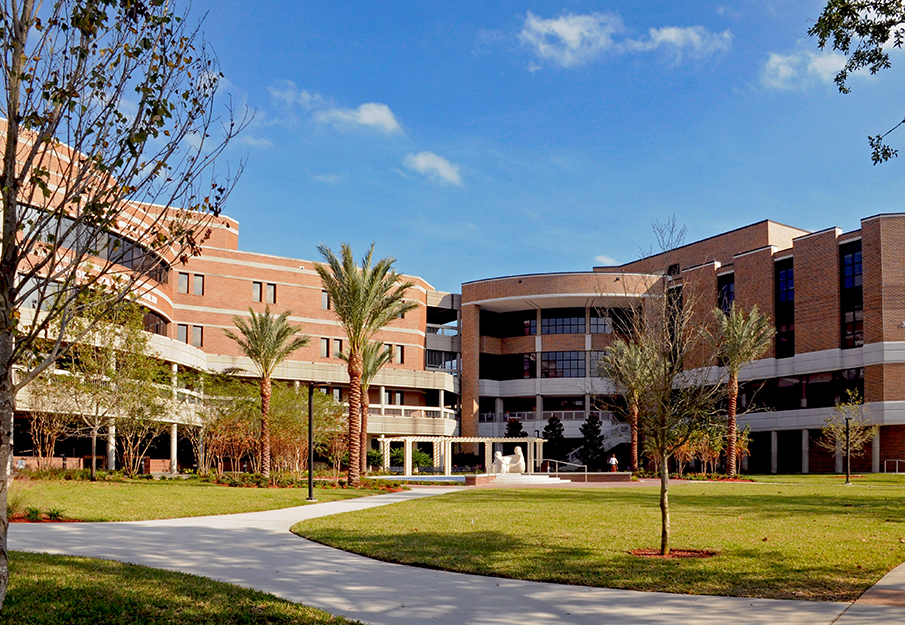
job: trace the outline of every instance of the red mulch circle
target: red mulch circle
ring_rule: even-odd
[[[637,549],[630,552],[634,556],[653,558],[708,558],[716,556],[717,552],[709,550],[695,549],[671,549],[669,555],[665,556],[661,555],[659,549]]]

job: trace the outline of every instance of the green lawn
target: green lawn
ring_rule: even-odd
[[[632,549],[659,547],[658,487],[582,489],[479,489],[306,521],[292,528],[297,534],[326,544],[389,561],[467,572],[533,580],[651,591],[797,599],[851,601],[905,559],[905,479],[843,486],[838,480],[826,485],[824,478],[784,476],[800,483],[688,483],[671,485],[673,547],[717,550],[719,556],[708,559],[655,559],[632,556]]]
[[[189,480],[100,482],[27,480],[14,483],[12,497],[16,496],[16,489],[21,491],[22,507],[36,507],[45,513],[52,508],[62,510],[64,518],[86,521],[129,521],[211,515],[269,510],[304,505],[307,488],[252,488],[230,487]],[[327,489],[317,488],[314,495],[320,501],[330,501],[376,494],[376,491],[347,489]]]
[[[214,581],[206,578],[116,562],[74,557],[12,552],[10,585],[0,621],[0,625],[148,625],[230,625],[234,624],[347,625],[358,623],[312,608],[288,602],[268,594]]]

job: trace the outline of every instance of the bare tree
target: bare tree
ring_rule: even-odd
[[[6,500],[12,445],[12,425],[17,392],[60,357],[71,343],[63,340],[80,294],[93,288],[106,294],[93,309],[78,312],[85,319],[98,320],[129,297],[148,292],[150,281],[166,281],[169,264],[197,253],[232,186],[230,177],[219,183],[212,164],[244,122],[217,119],[213,113],[214,97],[220,77],[218,64],[185,14],[174,12],[173,2],[119,2],[115,0],[59,0],[50,4],[29,0],[3,0],[0,10],[0,79],[3,83],[0,117],[4,118],[2,157],[0,260],[0,608],[8,585]]]
[[[879,426],[868,423],[868,406],[857,391],[848,391],[845,400],[838,403],[835,408],[832,416],[826,418],[820,437],[816,441],[818,446],[835,454],[842,449],[848,464],[850,456],[857,458],[866,455],[871,448],[870,444],[879,431]],[[850,473],[850,466],[846,465],[846,473]]]
[[[30,430],[38,468],[52,468],[52,462],[56,445],[59,440],[67,438],[76,432],[75,418],[68,412],[69,406],[65,396],[61,393],[62,387],[56,379],[57,375],[51,372],[45,372],[29,384]]]

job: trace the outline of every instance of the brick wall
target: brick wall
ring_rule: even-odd
[[[883,472],[883,461],[889,459],[894,459],[905,460],[905,425],[889,425],[880,428],[880,461],[881,459],[880,471]],[[905,471],[905,464],[900,464],[900,471]],[[889,471],[893,471],[892,466]]]
[[[735,286],[736,306],[749,313],[755,305],[761,314],[766,314],[771,320],[775,318],[774,265],[773,259],[776,248],[771,246],[750,253],[737,255],[734,261],[736,271],[735,280]],[[775,352],[772,343],[770,349],[761,357],[766,358],[774,357]]]
[[[905,256],[902,252],[905,248],[905,215],[883,215],[862,220],[862,245],[865,343],[905,340],[905,328],[901,327],[905,317]]]
[[[837,240],[842,231],[834,228],[794,240],[795,306],[795,337],[796,353],[803,353],[840,347],[839,254]]]
[[[480,306],[463,304],[461,313],[462,321],[462,368],[460,380],[461,406],[461,428],[460,436],[478,436],[479,381],[480,329]],[[463,446],[463,451],[476,453],[477,445]]]

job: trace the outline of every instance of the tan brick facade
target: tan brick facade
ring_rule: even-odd
[[[803,353],[838,348],[840,344],[840,332],[839,253],[837,240],[841,233],[838,229],[830,229],[794,240],[795,294],[795,341],[796,353]]]
[[[774,256],[777,248],[769,246],[751,252],[739,254],[734,257],[735,278],[735,305],[748,312],[756,306],[759,312],[773,319],[775,314],[774,277]],[[768,358],[775,356],[773,345],[763,357]]]

